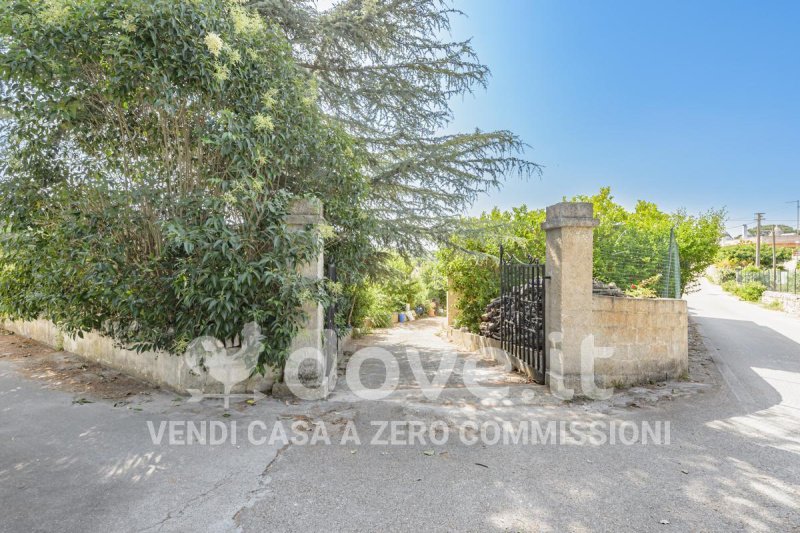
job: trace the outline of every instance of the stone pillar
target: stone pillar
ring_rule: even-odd
[[[564,202],[547,207],[542,229],[546,232],[546,273],[550,278],[546,286],[546,323],[545,327],[547,368],[546,381],[554,392],[573,388],[575,394],[581,394],[581,344],[592,332],[592,280],[593,258],[593,229],[599,222],[593,218],[593,207],[592,203],[572,202]]]
[[[307,358],[296,368],[290,370],[287,365],[286,371],[297,373],[300,382],[305,387],[316,392],[310,396],[306,395],[305,399],[325,399],[333,388],[331,380],[336,378],[336,367],[335,356],[332,362],[326,349],[324,335],[324,310],[322,305],[314,301],[307,301],[302,305],[306,317],[292,343],[290,353],[309,348],[322,356],[317,360]],[[310,226],[318,226],[324,223],[322,204],[318,200],[304,199],[292,202],[286,222],[291,231],[304,231]],[[312,261],[299,267],[299,271],[303,276],[315,280],[324,279],[324,256],[320,240],[318,256]],[[279,395],[288,393],[281,383]]]

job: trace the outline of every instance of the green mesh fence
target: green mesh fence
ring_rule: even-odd
[[[679,250],[675,239],[674,230],[664,231],[645,230],[620,224],[596,233],[594,253],[594,277],[602,282],[615,284],[631,296],[647,297],[680,298],[682,292]]]
[[[774,270],[766,269],[761,271],[743,270],[741,269],[737,270],[735,281],[740,285],[751,282],[757,282],[762,284],[770,291],[800,294],[800,272],[797,270],[787,270],[780,268]]]

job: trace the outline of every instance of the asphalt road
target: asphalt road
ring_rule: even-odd
[[[0,361],[0,530],[7,531],[482,531],[793,531],[800,527],[800,321],[734,299],[707,285],[690,299],[690,308],[720,369],[713,384],[692,394],[646,403],[569,404],[471,401],[460,395],[433,402],[409,395],[378,402],[336,402],[290,405],[271,399],[224,413],[220,407],[173,402],[172,396],[158,394],[135,410],[112,407],[110,403],[74,404],[74,395],[45,388],[40,382],[20,378],[12,363]],[[582,444],[567,443],[498,444],[462,442],[458,430],[466,425],[506,421],[518,428],[523,421],[543,427],[549,422],[648,423],[670,423],[669,444]],[[146,424],[172,420],[239,422],[238,444],[174,446],[153,443]],[[256,421],[322,421],[332,444],[252,444],[242,429]],[[387,444],[383,421],[445,424],[451,436],[446,442],[431,443],[435,430],[409,443],[400,423],[398,445]],[[349,427],[361,441],[341,443]],[[379,443],[369,443],[380,432]]]
[[[791,409],[800,409],[800,320],[783,313],[767,309],[750,303],[742,302],[723,291],[720,287],[704,281],[701,291],[690,296],[690,310],[709,342],[707,343],[728,386],[737,403],[743,407],[754,410],[771,408],[790,409],[787,413],[788,420],[796,424],[800,412],[792,414]]]
[[[11,364],[0,362],[0,531],[19,532],[60,531],[229,531],[234,529],[233,516],[259,488],[261,471],[276,455],[277,447],[224,444],[216,446],[153,444],[147,422],[152,422],[157,432],[161,421],[217,421],[229,425],[242,417],[235,410],[230,418],[221,417],[222,410],[214,407],[212,412],[195,412],[189,404],[172,405],[173,396],[155,394],[155,400],[136,407],[117,407],[99,400],[92,403],[74,403],[76,395],[46,388],[39,382],[21,379]],[[275,417],[274,411],[264,406],[261,413],[267,419]]]
[[[408,402],[386,403],[355,410],[354,420],[362,435],[375,435],[377,421],[414,419],[428,421],[444,418],[451,422],[498,420],[536,422],[543,425],[550,421],[670,422],[670,445],[617,445],[587,446],[563,445],[464,445],[456,439],[447,445],[290,447],[275,461],[266,495],[238,517],[246,532],[267,526],[283,531],[319,530],[362,531],[388,530],[419,531],[790,531],[800,528],[800,414],[796,401],[800,383],[800,321],[735,299],[706,284],[701,292],[691,295],[690,308],[723,375],[707,391],[641,408],[594,409],[592,405],[559,407],[548,405],[489,407],[463,402],[433,410]]]

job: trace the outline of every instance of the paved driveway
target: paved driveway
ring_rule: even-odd
[[[360,384],[365,387],[376,388],[387,382],[387,365],[375,357],[384,353],[396,368],[396,374],[391,387],[394,391],[388,399],[424,400],[433,396],[444,399],[468,398],[473,396],[465,386],[465,367],[474,369],[467,381],[491,389],[499,389],[511,385],[525,385],[524,389],[542,393],[546,388],[529,383],[522,375],[508,371],[491,359],[463,349],[448,341],[443,334],[445,318],[426,318],[399,324],[391,328],[375,330],[372,334],[349,342],[345,348],[347,354],[371,349],[372,358],[367,359],[360,365],[358,374]],[[350,360],[346,355],[340,362],[339,380],[330,400],[335,401],[359,400],[348,385],[344,370]],[[351,371],[346,374],[352,377],[356,373]],[[424,378],[419,377],[418,373],[424,373]],[[441,388],[441,393],[435,390]]]
[[[372,403],[348,411],[362,435],[374,436],[384,420],[415,420],[429,424],[442,419],[456,426],[465,422],[509,421],[515,424],[581,421],[608,424],[670,422],[670,444],[661,446],[608,444],[598,446],[560,445],[465,445],[455,438],[443,444],[290,447],[274,464],[265,496],[238,516],[245,531],[269,525],[284,531],[327,529],[345,531],[405,530],[440,531],[790,531],[800,529],[800,413],[796,404],[800,359],[800,321],[734,299],[705,284],[702,291],[689,297],[690,309],[723,373],[711,372],[712,385],[693,394],[637,407],[598,403],[559,405],[542,402],[485,405],[463,399],[432,410],[415,401]]]

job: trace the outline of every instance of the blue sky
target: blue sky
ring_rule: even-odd
[[[629,207],[638,199],[649,199],[670,210],[684,207],[693,213],[713,207],[728,207],[731,227],[752,218],[755,211],[765,211],[767,223],[795,220],[795,207],[785,201],[800,199],[800,2],[685,1],[459,0],[454,4],[469,16],[454,19],[453,38],[471,37],[479,58],[493,70],[488,90],[452,102],[456,118],[450,130],[511,129],[531,145],[526,157],[545,166],[543,176],[526,181],[511,178],[503,189],[479,200],[472,211],[476,213],[496,205],[505,208],[523,203],[539,207],[575,194],[592,193],[609,184],[618,200]]]

